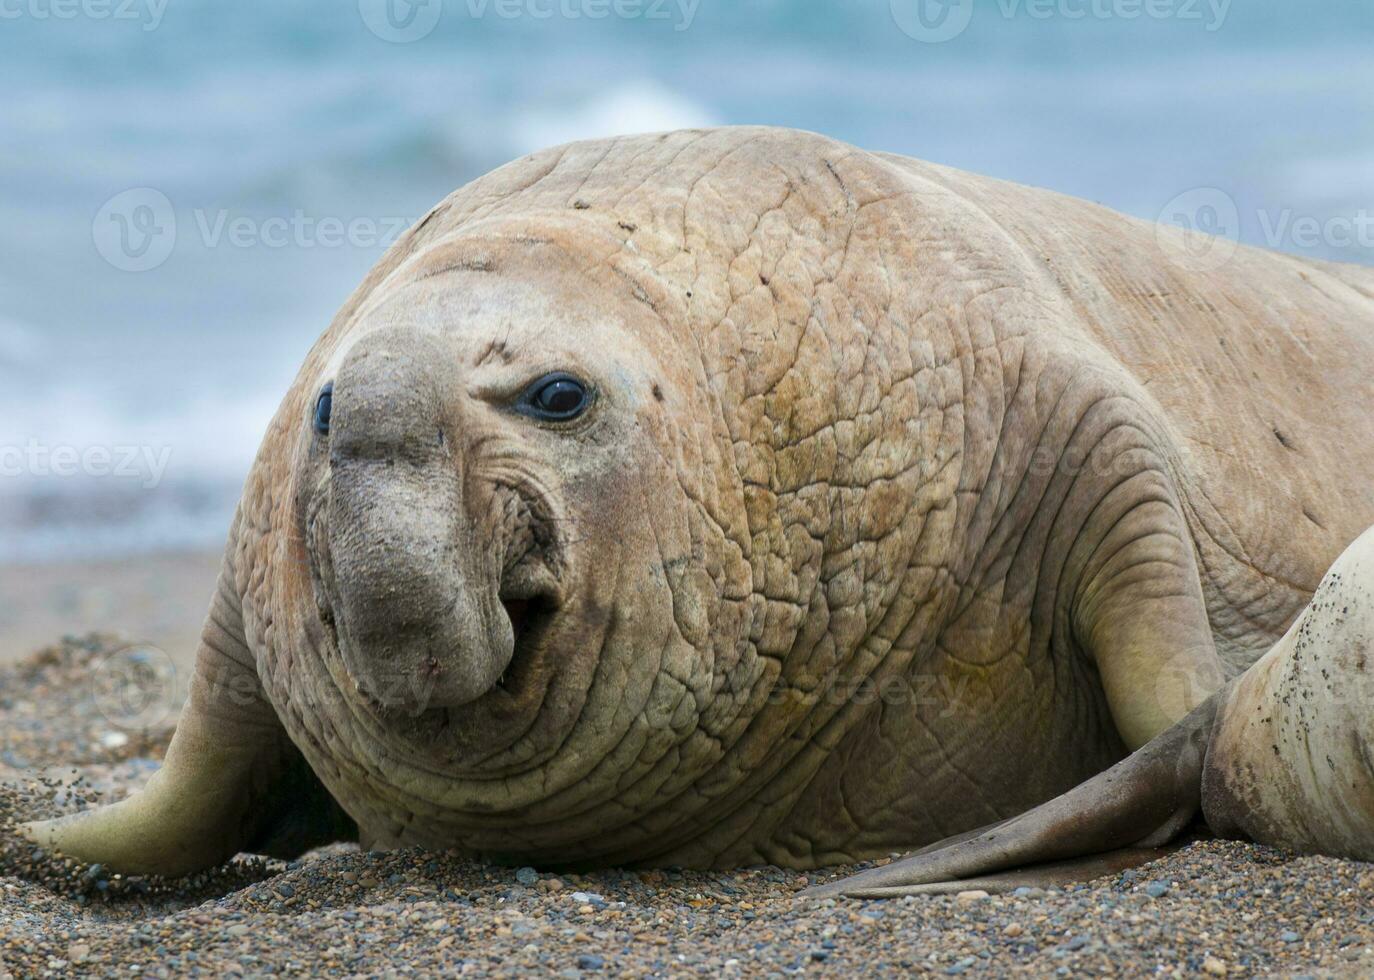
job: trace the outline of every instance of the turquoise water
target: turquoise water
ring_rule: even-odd
[[[265,423],[309,344],[397,229],[454,187],[515,155],[570,138],[691,125],[763,122],[819,130],[849,141],[1065,191],[1152,219],[1176,196],[1198,186],[1221,188],[1235,203],[1240,238],[1318,257],[1374,262],[1374,230],[1358,226],[1374,209],[1374,8],[1365,0],[1305,4],[1262,0],[993,0],[973,3],[963,30],[940,44],[914,39],[898,25],[947,31],[965,12],[956,0],[926,0],[926,21],[913,20],[916,0],[728,3],[714,0],[552,0],[393,0],[392,17],[374,0],[0,0],[0,408],[0,560],[208,543],[216,538]],[[140,447],[147,458],[121,474],[64,476],[34,457],[37,448]],[[104,252],[171,216],[176,244],[111,264]],[[111,215],[105,203],[134,188],[151,188],[155,205]],[[423,39],[393,44],[381,35],[428,29]],[[347,228],[343,244],[326,241],[322,221]],[[120,268],[155,260],[147,272]]]

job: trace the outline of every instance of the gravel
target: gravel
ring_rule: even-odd
[[[372,854],[337,845],[288,863],[245,857],[215,871],[176,881],[123,877],[98,866],[80,867],[44,854],[4,829],[0,838],[0,976],[331,976],[528,975],[597,976],[838,975],[875,971],[958,976],[1370,976],[1374,968],[1374,865],[1293,854],[1233,842],[1199,841],[1147,867],[1075,888],[883,901],[798,901],[797,891],[847,869],[802,873],[770,867],[724,872],[657,870],[562,874],[546,869],[485,867],[456,854],[407,850]],[[82,692],[108,641],[93,637],[64,642],[0,673],[0,820],[51,815],[119,797],[146,781],[166,746],[167,728],[126,732],[127,742],[107,738],[110,723]]]

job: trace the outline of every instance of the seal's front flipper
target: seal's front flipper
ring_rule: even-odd
[[[143,790],[120,802],[55,820],[24,824],[19,829],[42,847],[89,864],[99,863],[118,873],[176,876],[218,865],[241,851],[293,857],[310,847],[357,835],[352,823],[330,797],[287,736],[259,684],[252,657],[244,641],[239,593],[233,583],[232,546],[203,632],[188,700],[163,765]]]
[[[892,864],[809,889],[804,896],[888,897],[978,889],[1002,891],[1025,885],[1057,885],[1111,874],[1162,856],[1160,848],[1176,837],[1199,813],[1203,767],[1220,696],[1213,696],[1176,724],[1120,763],[1066,793],[1011,820],[940,842]]]

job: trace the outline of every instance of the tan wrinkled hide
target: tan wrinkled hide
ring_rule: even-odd
[[[1222,707],[1209,751],[1203,785],[1203,805],[1209,824],[1217,831],[1299,850],[1374,861],[1374,614],[1374,530],[1369,530],[1342,555],[1319,586],[1312,603],[1281,640],[1239,682]]]
[[[239,546],[261,587],[249,596],[247,628],[270,696],[324,782],[376,840],[451,844],[550,861],[658,859],[705,865],[765,860],[797,864],[870,856],[1009,814],[1078,782],[1175,720],[1222,680],[1212,642],[1235,670],[1276,640],[1341,547],[1374,518],[1368,274],[1242,249],[1221,272],[1180,268],[1157,245],[1155,228],[1081,202],[786,131],[746,129],[672,134],[577,145],[532,155],[467,186],[439,207],[375,270],[313,354],[276,424],[246,501],[248,524],[268,532]],[[317,640],[289,504],[307,470],[310,401],[358,335],[379,325],[415,324],[450,338],[459,376],[498,342],[519,380],[572,363],[602,384],[604,425],[595,441],[539,441],[530,454],[578,541],[568,551],[573,592],[518,708],[480,703],[448,712],[447,729],[379,722],[357,704],[316,712],[295,703],[303,683],[349,685]],[[887,694],[852,696],[862,678]]]
[[[528,863],[824,864],[885,854],[1007,817],[1079,784],[1170,726],[1279,639],[1338,552],[1374,519],[1374,273],[1241,248],[1221,267],[1191,267],[1183,234],[1048,193],[786,130],[741,127],[572,144],[525,157],[460,189],[425,218],[374,269],[314,348],[272,426],[246,487],[225,573],[233,615],[207,634],[202,675],[240,647],[289,739],[371,844],[441,845]],[[586,418],[564,427],[537,424],[510,409],[523,387],[551,371],[575,372],[597,392]],[[501,618],[513,592],[541,595],[545,615],[521,631]],[[176,866],[191,866],[255,838],[241,830],[209,828],[215,847],[191,848]],[[335,431],[321,438],[310,419],[325,382],[335,381]],[[95,818],[77,839],[84,854],[121,857]],[[206,741],[254,745],[226,710]],[[211,756],[174,751],[188,786]],[[271,815],[282,790],[258,789],[253,811]],[[179,776],[167,777],[159,804],[177,811]]]

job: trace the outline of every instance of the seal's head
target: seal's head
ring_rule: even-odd
[[[432,804],[450,822],[499,798],[502,811],[538,803],[579,782],[590,796],[663,800],[647,777],[671,753],[673,778],[691,778],[718,757],[717,727],[750,715],[762,666],[747,655],[748,564],[727,528],[736,516],[710,480],[721,445],[718,416],[690,336],[673,333],[657,300],[638,285],[568,245],[531,236],[466,236],[422,250],[375,290],[347,328],[307,368],[298,389],[295,513],[301,607],[306,641],[289,653],[292,669],[270,671],[269,693],[290,726],[300,716],[297,744],[343,746],[369,782],[420,790],[402,809]],[[318,767],[345,808],[365,810],[376,795],[346,786],[350,766],[321,753]],[[586,776],[614,752],[631,752],[597,783]],[[404,839],[453,839],[417,822]],[[408,765],[423,775],[409,782],[399,774]]]

